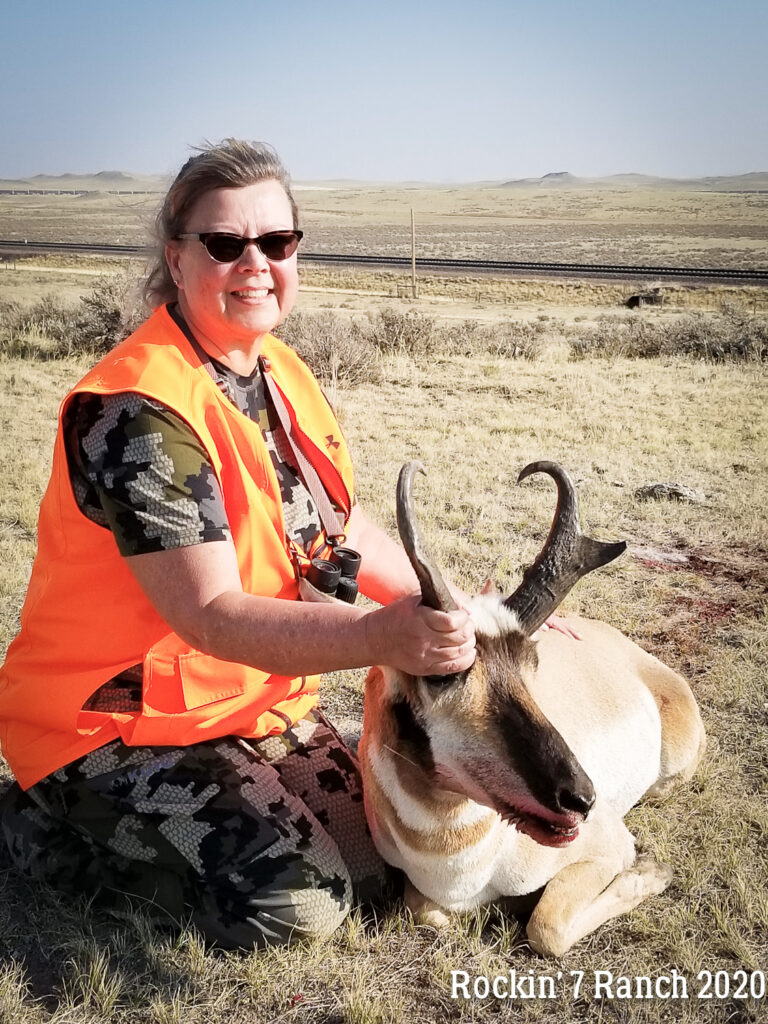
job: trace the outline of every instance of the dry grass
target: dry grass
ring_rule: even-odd
[[[767,593],[768,410],[765,366],[703,363],[677,358],[568,361],[564,347],[551,346],[535,362],[433,351],[428,361],[416,361],[401,350],[381,358],[378,384],[338,385],[334,397],[355,455],[361,501],[389,530],[394,528],[394,482],[401,462],[418,456],[430,469],[417,494],[424,526],[446,571],[467,590],[477,590],[488,576],[509,589],[543,542],[553,506],[552,484],[534,479],[516,488],[515,474],[531,458],[562,460],[580,482],[583,519],[595,536],[628,538],[633,553],[579,585],[566,607],[609,620],[690,677],[711,738],[706,760],[693,783],[659,805],[640,806],[629,817],[642,848],[677,865],[676,881],[668,892],[604,927],[558,962],[543,962],[531,953],[515,920],[494,909],[464,916],[446,936],[413,926],[400,907],[378,920],[353,917],[330,944],[257,954],[206,952],[193,932],[173,938],[154,933],[139,916],[119,924],[20,879],[1,861],[0,1022],[11,1024],[215,1024],[224,1019],[234,1024],[369,1024],[518,1019],[523,1021],[758,1022],[768,1005],[733,998],[696,1000],[698,971],[767,970],[768,874],[764,850],[768,780]],[[5,484],[0,497],[0,650],[13,636],[33,553],[36,512],[48,469],[58,400],[86,366],[82,360],[34,361],[0,358],[0,431]],[[511,967],[539,978],[563,972],[552,1001],[450,1000],[451,970],[505,975]],[[667,974],[674,968],[688,979],[688,1001],[594,1000],[588,983],[598,969],[634,976]],[[705,505],[635,501],[634,488],[661,480],[677,480],[706,492]],[[325,704],[339,717],[360,714],[362,673],[349,672],[327,680]],[[688,564],[673,569],[658,556],[658,549],[688,553]],[[585,971],[585,989],[575,998],[571,971]]]
[[[413,925],[399,907],[377,921],[354,915],[331,943],[259,954],[207,952],[191,931],[172,939],[152,931],[140,916],[118,923],[18,878],[0,858],[0,1024],[361,1024],[515,1020],[758,1024],[768,1004],[734,998],[697,1000],[698,971],[768,971],[768,875],[764,847],[768,777],[768,643],[765,616],[768,593],[768,423],[765,364],[715,365],[669,355],[637,361],[623,355],[568,361],[567,331],[597,328],[605,313],[629,324],[619,306],[638,285],[437,276],[421,279],[417,304],[401,296],[407,275],[303,268],[300,312],[326,315],[330,309],[369,328],[385,310],[434,318],[428,349],[416,360],[406,343],[377,349],[376,384],[331,378],[331,391],[354,451],[361,499],[375,518],[394,530],[394,482],[401,462],[417,456],[430,468],[417,493],[425,528],[446,571],[467,590],[477,590],[488,576],[509,589],[544,541],[553,503],[552,484],[535,478],[516,488],[515,474],[530,459],[552,457],[566,464],[580,483],[583,520],[597,537],[629,539],[631,554],[577,586],[566,607],[609,620],[691,678],[710,736],[707,758],[692,784],[661,803],[636,808],[628,820],[642,847],[677,866],[671,890],[603,928],[555,964],[533,956],[516,921],[493,909],[464,916],[446,936]],[[300,194],[309,249],[407,253],[410,206],[416,209],[420,252],[571,261],[762,265],[768,264],[768,197],[708,193],[552,192],[529,190],[341,188]],[[47,478],[58,401],[86,367],[84,359],[30,360],[0,355],[0,441],[4,483],[0,496],[0,652],[14,635],[34,551],[37,508]],[[0,236],[144,242],[156,198],[0,197]],[[75,306],[105,269],[116,273],[124,263],[47,257],[0,268],[0,299],[28,307],[47,295]],[[511,967],[539,978],[563,972],[553,1001],[450,1000],[451,970],[504,975]],[[668,288],[665,307],[640,314],[650,331],[664,331],[691,310],[719,311],[724,300],[757,317],[768,309],[768,289]],[[595,1000],[588,982],[597,969],[653,978],[675,969],[689,980],[687,1001]],[[513,320],[538,338],[537,361],[505,359],[477,339]],[[363,673],[347,671],[326,680],[325,704],[337,718],[360,716]],[[706,492],[704,505],[635,501],[636,486],[673,479]],[[333,360],[339,328],[330,320],[314,336],[322,359]],[[571,982],[573,972],[585,971],[585,990],[576,998]],[[664,550],[689,556],[682,568],[663,561]]]
[[[559,311],[572,308],[579,312],[623,306],[631,295],[660,283],[655,279],[644,282],[608,282],[485,275],[439,274],[417,275],[418,308],[430,303],[442,304],[444,313],[450,315],[447,303],[462,302],[477,310],[496,306],[509,307],[517,316],[556,305]],[[367,293],[385,299],[398,298],[413,306],[410,275],[404,272],[358,269],[328,268],[306,263],[301,269],[302,288],[307,292],[318,291],[328,300],[332,295]],[[724,302],[733,302],[749,308],[755,313],[768,310],[768,290],[755,286],[684,286],[664,283],[662,287],[666,306],[673,308],[695,308],[715,310]]]

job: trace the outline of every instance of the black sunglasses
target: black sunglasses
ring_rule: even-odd
[[[255,244],[267,260],[274,262],[284,261],[294,254],[304,234],[299,230],[271,231],[256,237],[250,238],[232,234],[215,232],[199,233],[183,233],[176,236],[177,239],[197,239],[202,243],[213,260],[219,263],[232,263],[240,258],[248,244]]]

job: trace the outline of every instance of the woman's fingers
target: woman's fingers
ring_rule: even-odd
[[[387,664],[413,675],[445,675],[463,671],[472,665],[475,655],[475,639],[474,626],[467,612],[462,609],[450,612],[443,612],[428,608],[421,604],[419,598],[414,596],[400,600],[367,616],[368,637],[377,663]]]
[[[451,675],[469,669],[475,660],[475,645],[474,638],[457,647],[449,647],[439,648],[433,661],[427,669],[423,669],[417,674],[428,675]]]
[[[565,635],[577,640],[583,639],[578,632],[568,623],[567,619],[559,615],[553,614],[542,624],[541,629],[553,629]]]

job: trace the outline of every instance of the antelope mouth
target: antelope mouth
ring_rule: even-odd
[[[577,811],[558,813],[550,810],[527,794],[516,794],[517,802],[513,802],[507,797],[501,797],[485,786],[480,789],[476,786],[459,783],[453,774],[442,767],[437,772],[441,788],[466,797],[495,811],[505,823],[531,838],[540,845],[548,847],[566,847],[578,837],[580,827],[586,820],[586,815]]]
[[[503,821],[531,838],[540,845],[550,847],[563,847],[568,845],[578,837],[579,827],[584,821],[583,816],[577,814],[542,816],[544,815],[510,804],[496,807]]]

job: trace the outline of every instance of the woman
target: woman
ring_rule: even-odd
[[[62,405],[51,480],[40,509],[39,545],[20,628],[0,674],[0,743],[17,780],[3,801],[3,827],[13,861],[30,876],[113,903],[124,895],[141,900],[160,920],[191,920],[209,940],[234,948],[330,934],[346,916],[352,900],[377,894],[384,871],[367,834],[356,765],[331,727],[315,709],[319,673],[386,662],[413,674],[448,674],[472,665],[475,633],[465,609],[445,614],[420,606],[416,579],[403,551],[369,520],[354,497],[351,463],[340,428],[309,370],[270,332],[290,313],[298,291],[296,251],[301,235],[287,174],[271,148],[229,139],[189,159],[170,188],[157,221],[163,252],[147,283],[156,312],[82,379]],[[298,600],[309,559],[328,553],[331,539],[358,550],[362,558],[357,584],[381,609]]]

